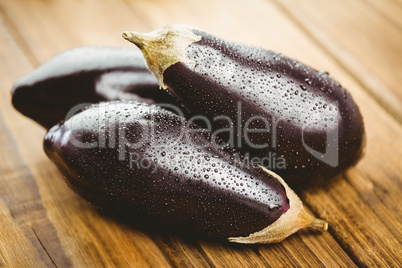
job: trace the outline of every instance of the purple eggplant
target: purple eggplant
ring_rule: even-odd
[[[165,91],[159,90],[157,81],[146,67],[140,52],[134,49],[103,47],[79,47],[58,54],[28,74],[19,79],[14,85],[12,92],[12,102],[15,108],[22,113],[48,129],[65,118],[70,109],[82,103],[92,103],[111,100],[136,100],[151,103],[165,103],[177,106],[177,102]]]
[[[187,121],[182,117],[159,107],[145,103],[116,101],[91,105],[71,118],[52,127],[45,136],[44,149],[49,158],[57,165],[70,187],[91,203],[102,208],[148,218],[161,223],[165,223],[211,237],[228,239],[233,242],[244,243],[267,243],[278,242],[301,228],[310,227],[326,231],[327,222],[315,218],[304,208],[300,200],[279,176],[264,168],[258,169],[251,167],[223,149],[224,145],[213,144],[209,140],[208,133]]]
[[[136,45],[142,50],[148,66],[158,80],[161,87],[167,88],[186,108],[190,116],[206,116],[204,126],[211,126],[212,138],[219,137],[238,150],[253,163],[262,165],[279,174],[291,185],[299,185],[333,177],[356,163],[361,156],[365,144],[364,123],[358,107],[348,92],[325,72],[319,72],[297,61],[275,52],[251,46],[226,41],[200,30],[184,25],[167,25],[149,34],[130,32],[123,33],[123,37]]]

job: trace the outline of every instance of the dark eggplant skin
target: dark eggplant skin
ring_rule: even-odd
[[[91,105],[66,121],[58,124],[49,130],[44,139],[44,149],[49,158],[56,164],[71,188],[91,203],[102,208],[134,215],[149,217],[158,221],[171,224],[209,236],[226,239],[231,236],[243,236],[259,231],[276,222],[281,215],[290,210],[290,204],[298,202],[287,198],[293,198],[285,183],[274,175],[266,174],[239,161],[216,144],[210,143],[206,133],[190,124],[182,117],[156,106],[138,102],[117,101]],[[300,228],[314,225],[311,219]],[[326,225],[321,223],[315,226],[323,229]]]
[[[12,105],[20,112],[48,129],[61,120],[65,119],[66,115],[73,107],[82,103],[93,103],[112,100],[134,100],[152,103],[165,103],[177,106],[178,104],[166,91],[160,90],[157,81],[146,67],[141,54],[137,49],[89,46],[67,50],[56,55],[26,75],[17,80],[12,89]]]
[[[186,108],[190,116],[205,115],[212,124],[212,132],[238,150],[244,155],[264,165],[264,160],[269,156],[281,160],[280,165],[272,165],[272,160],[267,167],[281,176],[292,186],[312,184],[335,176],[356,163],[362,154],[365,143],[365,136],[363,120],[358,107],[348,92],[325,72],[319,72],[297,61],[275,52],[251,46],[226,41],[200,30],[181,25],[168,25],[157,30],[150,35],[127,32],[122,35],[143,50],[148,66],[159,80],[161,86],[169,89],[172,93]],[[156,67],[154,58],[160,59]],[[258,132],[247,131],[258,128]],[[232,131],[220,131],[225,129]]]

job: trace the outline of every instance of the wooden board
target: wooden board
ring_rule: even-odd
[[[301,266],[307,267],[402,266],[402,203],[401,199],[402,177],[402,135],[401,118],[402,92],[399,88],[402,75],[402,58],[401,43],[402,23],[400,18],[401,2],[389,0],[380,3],[376,1],[268,0],[231,1],[227,0],[188,1],[172,0],[107,1],[73,0],[47,1],[16,1],[0,0],[0,165],[0,267],[67,267],[71,266],[82,267],[116,266],[123,267],[268,267],[282,267]],[[166,232],[127,225],[100,213],[80,198],[67,187],[60,174],[43,152],[42,141],[45,130],[13,109],[10,102],[10,92],[13,82],[55,54],[69,48],[86,45],[132,46],[120,37],[124,30],[149,31],[161,25],[176,22],[192,25],[227,39],[260,46],[281,52],[315,68],[329,71],[333,77],[349,90],[362,110],[367,134],[367,146],[365,156],[359,164],[325,186],[298,189],[301,198],[315,214],[329,221],[329,231],[321,234],[307,231],[300,232],[277,244],[271,245],[246,246],[191,239]]]

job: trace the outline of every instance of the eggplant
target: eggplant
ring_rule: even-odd
[[[278,175],[263,168],[253,168],[226,151],[224,143],[214,144],[209,141],[209,133],[176,114],[156,106],[145,103],[125,101],[117,101],[91,105],[64,122],[60,122],[49,130],[44,139],[44,149],[49,158],[54,162],[64,176],[69,186],[80,195],[94,205],[103,209],[117,211],[140,218],[148,218],[159,223],[164,223],[210,237],[229,239],[232,243],[269,243],[278,242],[301,228],[310,227],[321,230],[327,230],[327,223],[314,217],[305,209],[297,196]]]
[[[177,107],[178,103],[170,96],[168,92],[159,90],[157,81],[146,67],[141,54],[137,49],[102,47],[77,47],[76,48],[65,51],[53,57],[30,73],[17,80],[12,89],[12,103],[17,110],[48,129],[64,118],[73,107],[77,110],[89,103],[112,100],[136,100],[151,103],[169,104]]]
[[[167,25],[147,34],[132,32],[123,32],[123,37],[132,42],[142,50],[148,67],[158,80],[161,87],[166,88],[186,107],[190,117],[205,118],[204,126],[211,126],[212,138],[219,137],[242,153],[252,163],[262,165],[282,176],[291,186],[297,186],[322,182],[337,175],[358,161],[362,155],[365,142],[365,136],[363,120],[358,107],[347,90],[331,78],[327,72],[319,72],[297,61],[275,52],[252,46],[227,41],[186,25]]]

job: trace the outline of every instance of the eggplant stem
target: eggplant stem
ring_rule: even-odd
[[[276,178],[283,186],[285,188],[286,194],[289,200],[290,208],[273,223],[260,231],[256,232],[244,237],[231,237],[227,239],[231,242],[250,244],[257,244],[255,243],[265,244],[279,242],[301,229],[310,228],[321,231],[326,231],[328,228],[328,223],[325,221],[315,217],[304,207],[302,202],[293,190],[292,191],[280,176],[262,166],[259,166],[263,171]]]
[[[315,218],[311,224],[310,223],[309,228],[315,229],[319,231],[327,231],[328,229],[328,222],[324,221],[325,220]]]
[[[167,89],[167,86],[164,82],[163,75],[164,71],[172,65],[178,62],[186,63],[190,67],[195,67],[195,62],[189,59],[186,52],[186,48],[191,44],[200,40],[202,38],[195,34],[192,28],[184,25],[166,25],[150,33],[144,34],[133,32],[124,32],[122,35],[125,39],[135,44],[142,52],[148,67],[157,79],[161,88]]]
[[[123,32],[122,35],[123,38],[135,44],[138,48],[142,49],[144,46],[144,40],[141,36],[141,34],[134,32],[130,32],[126,31],[128,32]]]

